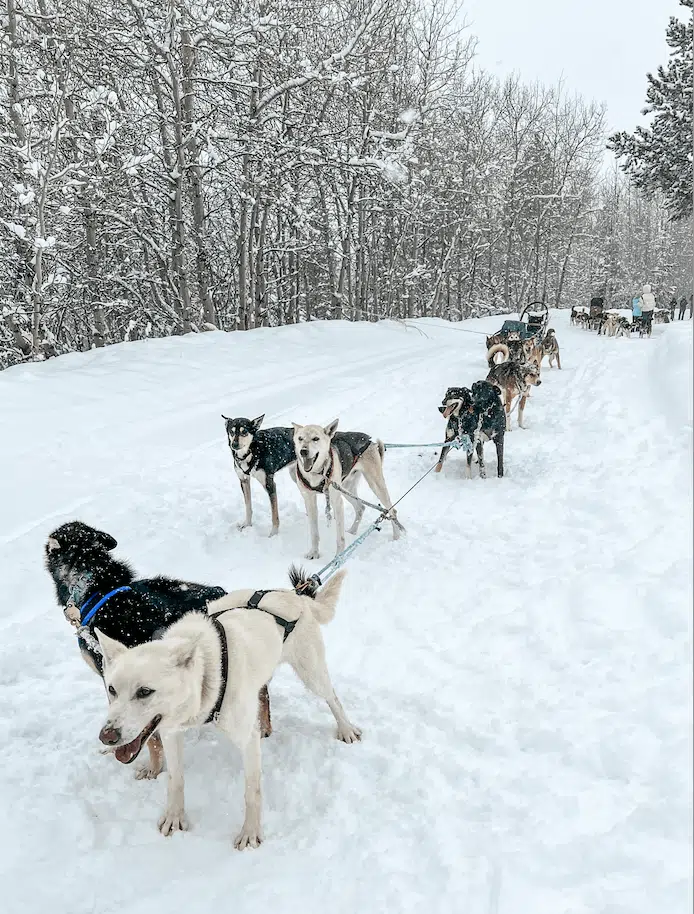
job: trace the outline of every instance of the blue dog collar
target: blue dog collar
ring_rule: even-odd
[[[122,586],[113,590],[99,599],[98,593],[89,598],[80,610],[81,616],[80,626],[85,626],[91,621],[98,611],[110,598],[119,593],[132,590],[131,586]],[[94,600],[98,600],[94,605],[90,605]]]

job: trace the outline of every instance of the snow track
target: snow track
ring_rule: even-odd
[[[210,727],[187,740],[187,798],[193,831],[165,841],[154,827],[164,796],[165,782],[135,782],[132,771],[99,754],[96,738],[106,704],[98,681],[80,659],[41,565],[44,536],[58,523],[76,517],[110,531],[141,574],[168,573],[228,587],[285,585],[287,567],[309,547],[302,500],[286,473],[279,476],[280,536],[269,540],[269,505],[254,483],[255,528],[239,533],[242,501],[218,415],[266,415],[265,425],[340,419],[340,428],[364,430],[387,441],[440,441],[444,425],[436,409],[446,388],[485,377],[484,338],[429,319],[415,326],[334,323],[133,343],[0,373],[0,421],[4,433],[0,541],[5,598],[0,613],[0,801],[5,812],[0,877],[6,914],[147,914],[234,909],[235,914],[273,909],[278,914],[418,912],[437,914],[680,914],[690,898],[691,416],[691,323],[656,328],[652,340],[609,340],[568,326],[568,312],[553,315],[565,370],[546,370],[526,409],[526,425],[506,437],[506,478],[496,480],[494,448],[487,446],[488,480],[464,480],[464,457],[452,453],[441,475],[426,479],[399,507],[408,535],[394,544],[388,530],[370,538],[352,560],[337,618],[325,631],[332,676],[350,716],[364,731],[363,743],[348,747],[334,740],[332,716],[284,669],[271,683],[274,735],[263,743],[265,844],[257,852],[236,853],[231,840],[243,815],[240,758]],[[397,499],[435,460],[435,450],[388,451],[384,475]],[[334,552],[334,530],[322,528],[318,569]],[[464,324],[479,333],[497,329],[499,317]]]

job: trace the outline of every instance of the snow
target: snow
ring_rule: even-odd
[[[493,447],[488,446],[489,479],[464,480],[462,456],[451,455],[441,475],[429,475],[399,507],[408,535],[394,544],[388,530],[370,537],[352,559],[336,619],[325,631],[330,672],[349,715],[364,731],[364,742],[349,747],[334,740],[331,714],[283,669],[270,687],[275,733],[263,742],[265,842],[259,850],[237,853],[231,844],[242,817],[241,761],[237,752],[209,727],[186,739],[186,792],[193,831],[164,840],[156,830],[166,783],[134,781],[133,771],[100,754],[97,736],[106,704],[100,683],[81,660],[42,565],[42,544],[51,528],[75,517],[110,531],[141,574],[167,573],[229,588],[285,586],[287,567],[309,548],[302,502],[287,473],[278,476],[281,535],[269,540],[269,505],[254,482],[255,528],[237,531],[244,510],[219,414],[252,417],[266,412],[266,425],[333,420],[393,442],[441,441],[443,422],[436,409],[446,388],[485,376],[483,334],[499,328],[501,317],[450,325],[439,320],[376,324],[320,323],[233,334],[216,333],[134,342],[12,368],[0,373],[0,426],[3,430],[0,542],[5,597],[0,618],[0,803],[3,813],[0,867],[4,914],[151,914],[232,909],[239,914],[271,909],[278,914],[417,912],[440,914],[680,914],[691,907],[691,543],[692,322],[657,325],[651,339],[609,339],[571,327],[564,312],[551,316],[562,348],[562,372],[546,370],[526,409],[527,427],[506,437],[506,478],[495,479]],[[435,462],[434,448],[386,452],[385,475],[392,494],[398,497]],[[308,565],[316,571],[332,554],[335,530],[322,530],[323,559]]]

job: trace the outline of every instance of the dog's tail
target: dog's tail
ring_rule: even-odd
[[[379,439],[375,441],[381,460],[383,460],[385,455],[385,446],[383,442]]]
[[[508,346],[503,343],[499,343],[490,347],[487,352],[487,361],[490,368],[494,367],[495,361],[495,356],[499,353],[503,353],[504,357],[503,361],[509,361],[510,353]]]
[[[297,595],[310,597],[313,601],[311,608],[313,615],[320,624],[328,624],[334,617],[337,603],[346,571],[340,570],[321,588],[316,579],[310,576],[304,569],[293,566],[289,570],[290,581]]]

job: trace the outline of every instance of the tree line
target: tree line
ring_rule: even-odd
[[[239,0],[5,0],[0,68],[0,366],[125,340],[212,329],[239,330],[316,319],[374,320],[438,316],[455,320],[513,309],[532,299],[558,308],[586,300],[598,289],[616,301],[644,280],[674,290],[686,277],[686,229],[668,222],[658,198],[642,198],[616,175],[604,177],[604,112],[558,87],[524,84],[517,76],[501,82],[473,66],[474,40],[458,27],[457,9],[446,0],[340,0],[336,2]]]

